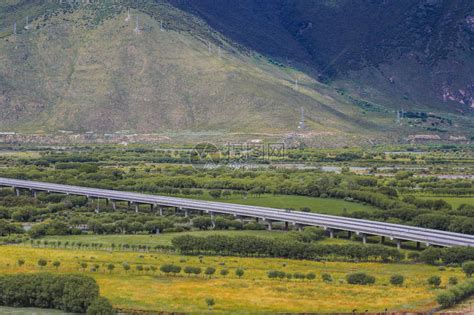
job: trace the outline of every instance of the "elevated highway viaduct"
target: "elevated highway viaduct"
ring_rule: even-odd
[[[360,236],[365,244],[368,236],[375,235],[395,241],[400,249],[401,241],[412,241],[418,244],[434,245],[446,247],[461,246],[474,246],[474,236],[470,235],[404,225],[373,221],[343,217],[272,208],[197,200],[112,190],[57,184],[43,182],[0,178],[0,186],[13,188],[19,196],[20,190],[29,190],[36,196],[37,192],[59,193],[104,199],[112,203],[112,207],[116,208],[116,201],[125,201],[134,206],[137,212],[140,204],[150,205],[151,209],[162,212],[164,207],[174,207],[182,211],[187,215],[189,211],[199,211],[210,214],[212,219],[217,214],[223,214],[253,218],[264,221],[271,230],[272,222],[283,222],[287,225],[293,225],[298,227],[309,226],[321,227],[328,231],[330,236],[333,236],[335,231],[346,231],[350,234],[354,233]]]

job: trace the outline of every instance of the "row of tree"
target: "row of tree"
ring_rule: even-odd
[[[181,271],[188,275],[194,275],[196,276],[202,273],[203,271],[200,267],[190,266],[185,266],[183,269],[181,266],[173,264],[165,264],[160,267],[160,271],[167,275],[171,274],[176,276],[181,273]],[[208,267],[204,270],[204,275],[210,278],[216,273],[216,269],[213,267]],[[245,275],[245,270],[242,268],[237,268],[235,271],[235,275],[239,278]],[[225,269],[220,270],[220,275],[225,277],[229,274],[229,270],[224,268]]]
[[[394,262],[403,259],[404,255],[398,250],[384,246],[378,245],[359,245],[353,244],[335,245],[331,245],[311,243],[306,243],[291,239],[282,239],[278,240],[249,236],[238,236],[232,237],[221,235],[213,235],[205,237],[200,237],[188,235],[185,235],[172,238],[172,244],[174,248],[184,254],[202,254],[225,255],[250,256],[278,257],[283,258],[321,260],[374,261]]]
[[[434,265],[439,264],[449,265],[453,264],[456,265],[460,265],[468,261],[474,261],[474,247],[457,247],[445,248],[429,247],[421,252],[418,259],[423,262]]]

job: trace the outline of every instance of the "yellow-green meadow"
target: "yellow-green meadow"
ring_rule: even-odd
[[[419,264],[401,264],[322,262],[267,258],[245,258],[208,256],[200,257],[161,253],[78,250],[35,248],[23,246],[0,246],[0,273],[40,272],[77,273],[86,274],[95,278],[100,286],[101,294],[109,299],[116,308],[144,310],[187,312],[201,312],[208,311],[206,298],[214,298],[215,303],[212,312],[268,313],[277,312],[347,312],[356,309],[362,311],[382,311],[386,308],[390,310],[427,310],[436,306],[435,295],[440,291],[427,286],[426,279],[434,275],[440,275],[442,279],[442,287],[446,285],[449,277],[455,276],[462,280],[464,276],[459,268],[440,271],[437,267]],[[160,273],[160,265],[172,263],[183,267],[187,266],[200,267],[203,271],[208,267],[213,267],[218,271],[210,278],[202,274],[198,276],[189,276],[182,272],[176,276],[168,276]],[[268,270],[279,270],[288,273],[316,273],[316,280],[272,280],[267,277]],[[367,286],[346,284],[345,275],[356,271],[363,271],[376,277],[376,284]],[[388,282],[392,274],[402,274],[406,279],[403,286],[393,286]],[[323,282],[321,276],[325,272],[332,276],[333,281],[328,283]],[[236,268],[242,268],[246,271],[241,279],[235,275]],[[39,259],[45,259],[49,262],[46,267],[40,268],[37,263]],[[230,273],[225,277],[219,274],[222,269],[227,269]],[[125,261],[132,267],[126,272],[123,267]],[[52,265],[56,260],[61,264],[57,268]],[[111,271],[106,267],[112,263],[115,268]],[[18,260],[26,261],[22,266],[18,266]],[[139,271],[135,268],[140,264],[144,270]],[[154,272],[149,266],[154,266],[158,269]],[[90,270],[98,266],[97,272]]]

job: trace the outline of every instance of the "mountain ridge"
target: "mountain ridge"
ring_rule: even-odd
[[[353,93],[354,84],[329,86],[312,77],[311,71],[302,71],[254,51],[243,44],[227,38],[199,17],[177,8],[175,3],[163,1],[146,1],[138,7],[127,1],[109,1],[58,8],[50,6],[46,0],[32,4],[27,1],[15,9],[19,17],[24,18],[25,12],[40,12],[27,31],[19,24],[18,35],[1,33],[0,46],[2,64],[0,68],[0,115],[1,131],[40,132],[52,132],[60,130],[107,132],[130,130],[141,133],[177,131],[184,132],[208,131],[212,130],[224,133],[305,133],[309,135],[331,132],[338,136],[395,139],[402,134],[430,132],[431,121],[413,124],[410,130],[396,124],[395,119],[399,104],[387,105],[381,97],[381,102],[366,101],[364,96]],[[455,134],[469,134],[468,119],[447,112],[442,114],[456,122],[451,125],[443,123],[441,127]],[[307,130],[298,130],[302,107]],[[136,16],[139,16],[139,33],[135,32]]]

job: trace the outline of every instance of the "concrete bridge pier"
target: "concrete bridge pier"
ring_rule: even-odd
[[[397,249],[400,250],[401,248],[401,240],[399,239],[394,240],[396,241]]]
[[[334,230],[332,229],[328,229],[329,235],[329,236],[332,240],[334,237]]]
[[[267,229],[268,231],[272,231],[272,222],[271,221],[267,221]]]
[[[138,203],[134,203],[135,207],[135,212],[138,213],[139,211],[139,204]]]
[[[37,191],[33,190],[31,191],[34,199],[37,199]]]
[[[367,244],[367,235],[365,234],[361,234],[359,235],[363,238],[362,239],[363,244]]]
[[[383,244],[385,243],[385,236],[381,236],[381,240],[380,243]]]
[[[288,231],[289,229],[289,222],[286,221],[285,224],[285,230]]]
[[[352,231],[348,231],[348,239],[351,239],[352,237]]]
[[[300,224],[298,224],[294,222],[292,223],[295,228],[299,231],[301,232],[303,230],[303,226]]]
[[[116,202],[115,200],[111,200],[113,210],[116,210],[117,209]]]
[[[210,211],[209,213],[211,218],[212,227],[215,228],[216,224],[215,223],[215,216],[214,212]]]
[[[185,218],[188,218],[189,216],[189,210],[187,209],[183,209]]]
[[[163,216],[163,208],[161,205],[159,208],[159,215],[162,216]]]
[[[421,243],[420,242],[416,242],[416,248],[419,250],[421,247]]]
[[[264,217],[262,221],[266,224],[266,226],[268,231],[272,231],[272,221],[265,218]]]
[[[18,188],[14,188],[16,187],[13,188],[15,192],[17,197],[21,196],[20,195],[20,189]]]

